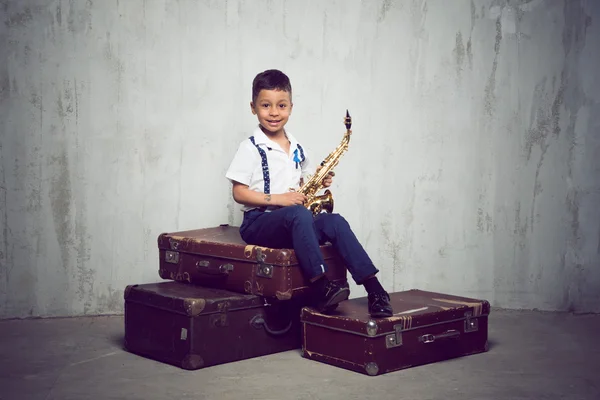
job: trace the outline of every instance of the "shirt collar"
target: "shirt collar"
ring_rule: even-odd
[[[257,125],[253,133],[254,139],[256,144],[263,144],[269,146],[277,145],[270,138],[266,136],[262,130],[261,131],[260,125]],[[287,130],[285,130],[287,137],[290,142],[290,148],[292,151],[296,148],[298,143],[295,137]]]

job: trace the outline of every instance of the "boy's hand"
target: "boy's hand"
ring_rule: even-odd
[[[323,179],[323,183],[322,181],[324,187],[330,187],[332,184],[332,177],[335,176],[335,175],[334,171],[329,171],[328,175]],[[322,166],[318,166],[316,169],[317,173],[322,167]]]
[[[298,205],[302,205],[306,201],[306,197],[304,194],[297,192],[289,192],[283,194],[273,195],[273,199],[276,203],[276,205],[284,207],[287,206]]]

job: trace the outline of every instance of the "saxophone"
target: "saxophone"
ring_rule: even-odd
[[[347,149],[350,140],[351,130],[351,118],[347,109],[344,123],[346,127],[346,131],[339,146],[330,153],[320,164],[322,168],[309,178],[297,191],[307,196],[304,206],[310,210],[315,216],[323,211],[330,213],[333,211],[334,201],[330,191],[326,190],[323,195],[317,196],[317,192],[323,188],[322,182],[332,169],[338,164],[340,159]]]

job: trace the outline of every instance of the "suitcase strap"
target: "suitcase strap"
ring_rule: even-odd
[[[230,272],[234,270],[234,265],[229,263],[222,264],[217,267],[211,265],[210,261],[206,260],[196,261],[196,268],[201,272],[208,275],[229,275]]]
[[[293,320],[291,320],[285,328],[281,330],[273,330],[269,328],[266,322],[261,314],[254,316],[250,321],[250,325],[257,329],[264,328],[269,334],[277,336],[282,335],[288,332],[292,326]]]
[[[426,344],[435,342],[436,340],[445,339],[451,339],[456,338],[460,336],[460,332],[457,330],[449,330],[445,332],[444,333],[435,335],[431,334],[425,334],[419,337],[419,342]]]

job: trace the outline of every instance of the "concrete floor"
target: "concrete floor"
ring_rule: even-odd
[[[600,399],[600,315],[576,315],[522,311],[493,310],[490,319],[490,351],[486,353],[404,370],[376,377],[367,376],[301,358],[297,350],[189,372],[122,351],[123,317],[107,317],[0,321],[0,399],[79,399],[167,399],[171,400],[196,399],[430,399],[458,400],[473,399]]]

